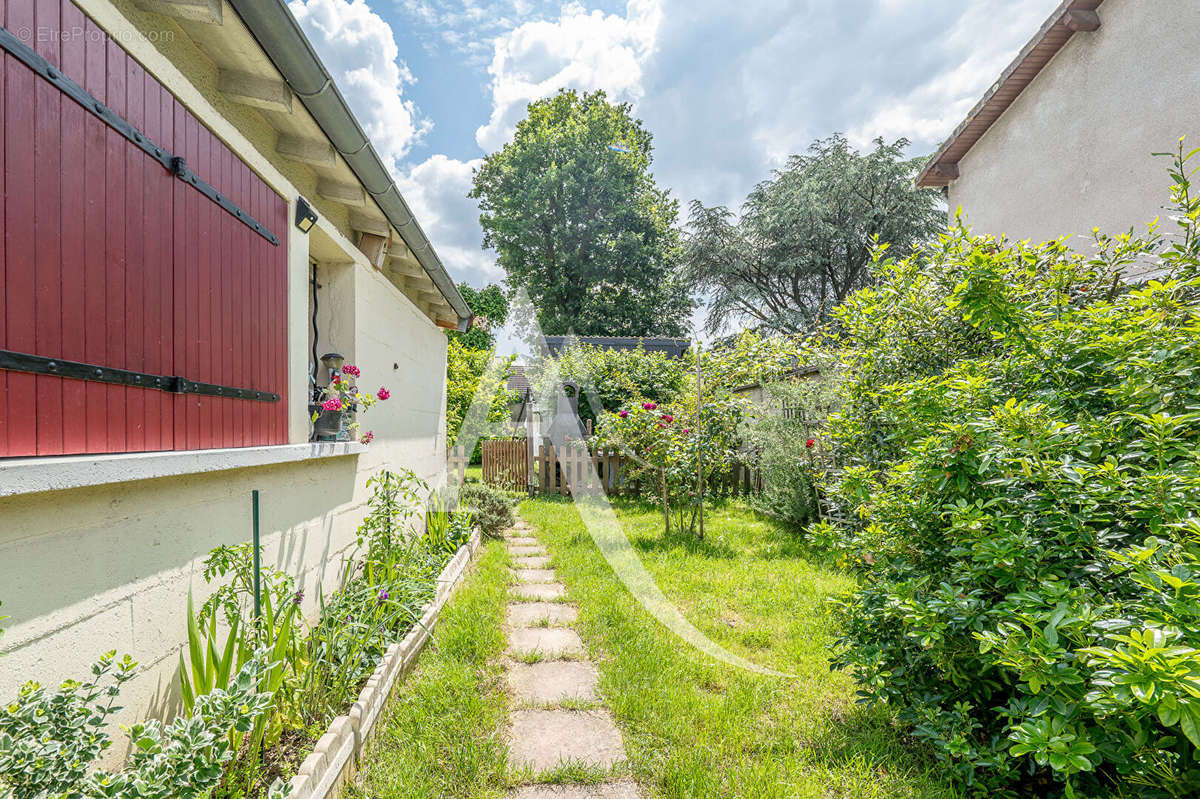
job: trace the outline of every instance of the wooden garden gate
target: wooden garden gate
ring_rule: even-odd
[[[482,478],[485,483],[514,491],[525,491],[528,485],[529,460],[528,439],[521,437],[508,438],[487,439],[482,442]]]

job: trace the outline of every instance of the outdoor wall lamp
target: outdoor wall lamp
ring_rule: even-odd
[[[302,196],[298,196],[296,204],[295,224],[297,228],[303,232],[308,233],[315,224],[318,218],[315,211]]]
[[[337,353],[328,353],[320,357],[321,361],[327,370],[327,375],[331,381],[332,376],[339,373],[344,363],[344,356]]]

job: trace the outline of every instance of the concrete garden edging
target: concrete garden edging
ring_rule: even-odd
[[[478,529],[455,554],[438,577],[434,599],[427,605],[421,618],[401,641],[390,646],[347,714],[334,718],[290,782],[291,788],[289,799],[336,799],[357,771],[359,757],[373,733],[375,725],[394,687],[400,679],[410,671],[428,640],[442,608],[457,588],[481,546],[481,533]]]

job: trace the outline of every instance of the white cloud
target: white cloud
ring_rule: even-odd
[[[455,281],[464,280],[474,285],[501,281],[505,273],[496,265],[494,254],[481,249],[481,233],[478,223],[478,206],[466,196],[472,186],[472,170],[481,165],[481,159],[462,161],[438,154],[415,166],[397,179],[397,185]]]
[[[637,102],[643,95],[643,65],[652,52],[662,17],[662,11],[657,0],[629,0],[626,16],[586,10],[577,2],[564,6],[558,19],[527,22],[494,40],[492,64],[487,68],[491,77],[492,109],[489,121],[476,131],[476,141],[484,151],[495,151],[511,136],[516,124],[524,115],[528,103],[552,95],[561,88],[586,90],[605,89],[613,100]]]
[[[997,15],[990,4],[977,2],[965,8],[939,46],[947,53],[949,68],[912,87],[883,100],[879,108],[867,119],[847,131],[848,138],[857,145],[864,146],[873,138],[881,136],[888,140],[904,137],[919,143],[928,151],[950,133],[980,98],[988,85],[995,80],[1014,57],[1017,49],[1038,27],[1054,5],[1047,0],[1022,0],[1008,4],[1003,15]],[[882,0],[886,4],[904,11],[905,0]],[[980,29],[988,29],[989,36],[979,37]]]
[[[400,162],[414,144],[431,126],[431,122],[422,119],[411,101],[404,99],[404,87],[416,80],[401,59],[392,28],[362,0],[291,0],[289,7],[317,51],[386,165],[397,174]]]
[[[630,101],[655,137],[655,177],[685,203],[692,199],[735,206],[788,155],[804,151],[812,140],[839,131],[861,146],[877,136],[911,138],[914,154],[931,151],[965,114],[1059,0],[756,0],[751,4],[714,0],[626,0],[623,11],[612,11],[613,0],[588,0],[554,8],[555,0],[393,0],[404,25],[437,58],[475,65],[490,89],[491,107],[474,136],[486,153],[507,142],[528,104],[564,88],[606,90],[614,100]],[[502,278],[491,253],[481,251],[477,206],[467,197],[474,153],[437,154],[414,166],[402,161],[428,126],[402,92],[413,78],[399,57],[392,29],[361,0],[292,0],[291,6],[396,177],[398,184],[454,277],[478,284]],[[420,76],[437,87],[437,72]]]

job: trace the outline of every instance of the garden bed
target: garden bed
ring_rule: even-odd
[[[465,574],[480,546],[481,537],[478,529],[457,552],[438,577],[435,597],[426,607],[422,616],[402,641],[390,646],[347,714],[336,717],[302,763],[297,774],[291,781],[291,799],[329,799],[340,796],[344,785],[352,778],[357,768],[358,757],[371,736],[380,714],[394,686],[412,667],[429,638],[440,611]]]

